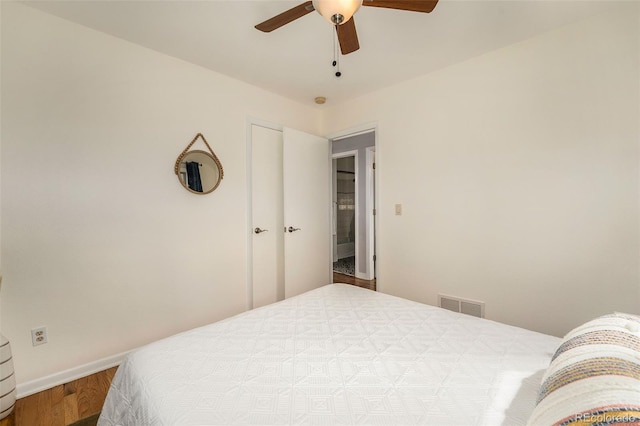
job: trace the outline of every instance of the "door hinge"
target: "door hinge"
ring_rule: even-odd
[[[377,215],[377,210],[375,209],[373,209],[373,214],[374,216]]]
[[[374,171],[376,168],[376,164],[374,161],[373,166]]]
[[[377,255],[373,255],[373,260],[374,262],[377,261]]]

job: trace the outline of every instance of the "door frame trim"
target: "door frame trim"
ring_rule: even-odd
[[[366,253],[368,265],[367,269],[368,273],[364,279],[371,280],[376,278],[374,257],[376,254],[376,234],[375,230],[376,220],[376,214],[374,214],[376,197],[375,191],[377,186],[375,181],[378,176],[374,169],[376,153],[376,145],[372,147],[367,147],[365,150],[366,159],[365,160],[366,167],[365,176],[365,192],[366,215],[365,213],[367,240]]]

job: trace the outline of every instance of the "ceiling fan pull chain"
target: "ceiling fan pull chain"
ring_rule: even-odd
[[[340,53],[338,49],[337,34],[337,24],[335,27],[336,31],[333,31],[333,48],[334,58],[332,64],[333,67],[337,67],[335,74],[336,77],[341,77],[342,73],[340,71],[339,59]]]

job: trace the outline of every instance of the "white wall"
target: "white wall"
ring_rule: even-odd
[[[2,292],[2,331],[11,341],[19,384],[130,349],[176,332],[216,320],[246,310],[246,121],[249,116],[318,134],[317,111],[204,69],[14,3],[2,2],[2,206],[1,251],[4,280]],[[224,180],[214,193],[203,196],[191,194],[182,187],[173,171],[175,159],[198,132],[202,132],[224,165]],[[47,325],[50,343],[36,347],[31,346],[30,328]]]
[[[2,302],[1,304],[2,296],[1,288],[2,286],[2,264],[1,251],[0,254],[0,335],[2,331]],[[1,176],[0,172],[0,243],[2,240],[2,225],[1,227],[2,219],[2,193]],[[2,114],[0,113],[0,165],[2,161],[1,158],[2,157],[1,140]],[[2,63],[1,46],[0,49],[0,82],[2,78]],[[0,35],[2,30],[2,7],[0,7]],[[1,112],[1,94],[0,96],[0,110]],[[1,45],[1,36],[0,38],[0,47]]]
[[[314,110],[206,70],[13,3],[2,2],[2,17],[1,246],[2,273],[1,330],[11,339],[19,384],[144,344],[152,340],[239,312],[246,308],[246,213],[245,127],[247,115],[314,133],[329,134],[366,123],[378,123],[379,226],[378,231],[379,284],[383,291],[434,304],[438,292],[485,300],[489,318],[559,335],[583,320],[614,310],[638,311],[640,300],[639,269],[639,103],[640,93],[638,12],[626,10],[585,21],[327,110],[322,117]],[[197,132],[203,132],[225,167],[225,179],[215,193],[200,197],[184,190],[173,173],[174,159]],[[48,326],[49,344],[31,347],[30,328]],[[404,215],[395,217],[393,205],[402,202]]]
[[[456,65],[409,82],[391,87],[325,111],[323,118],[327,134],[375,120],[379,125],[377,160],[379,184],[378,283],[382,291],[436,305],[438,292],[486,301],[487,317],[559,336],[586,319],[615,310],[640,312],[639,258],[639,81],[638,10],[632,3],[621,10],[592,18]],[[394,216],[395,203],[403,203],[403,216]]]

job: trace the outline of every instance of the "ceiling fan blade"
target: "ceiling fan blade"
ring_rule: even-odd
[[[283,26],[315,10],[311,0],[288,10],[255,26],[255,28],[263,32],[270,32]]]
[[[342,54],[345,55],[356,51],[360,48],[357,34],[355,24],[353,16],[349,21],[346,22],[341,25],[336,25],[337,36],[339,41]]]
[[[438,0],[363,0],[362,6],[366,6],[377,7],[409,11],[429,13],[433,10],[438,2]]]

